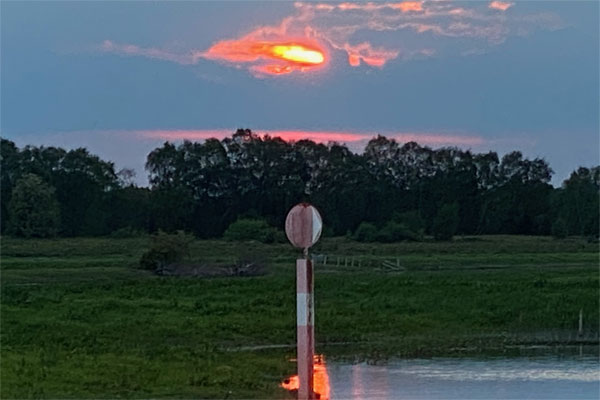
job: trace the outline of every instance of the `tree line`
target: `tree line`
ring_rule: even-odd
[[[452,147],[434,149],[411,142],[402,144],[382,136],[371,139],[360,155],[337,143],[321,144],[306,140],[287,142],[277,137],[259,136],[246,129],[241,129],[223,140],[210,139],[201,143],[185,141],[178,145],[167,142],[147,155],[146,169],[149,175],[150,188],[133,185],[131,170],[117,171],[113,163],[103,160],[84,149],[67,150],[59,148],[27,146],[20,149],[10,140],[1,139],[1,204],[0,225],[3,234],[40,237],[49,236],[98,236],[117,231],[152,232],[185,230],[201,238],[220,237],[232,223],[240,219],[260,219],[275,227],[282,227],[287,211],[296,203],[306,201],[315,205],[323,216],[327,235],[353,234],[357,238],[377,238],[374,229],[387,241],[429,234],[442,238],[458,234],[599,235],[600,166],[576,169],[559,189],[550,185],[552,170],[544,159],[529,160],[516,150],[500,158],[496,152],[477,153]]]

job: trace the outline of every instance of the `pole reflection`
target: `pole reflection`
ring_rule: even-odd
[[[313,380],[315,399],[324,400],[330,400],[330,385],[329,378],[324,357],[323,355],[315,355],[313,366]],[[297,392],[299,385],[299,380],[298,375],[294,375],[286,379],[279,385],[283,388],[292,392]]]

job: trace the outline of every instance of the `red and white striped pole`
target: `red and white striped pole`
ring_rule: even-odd
[[[310,400],[314,398],[313,366],[314,360],[314,315],[313,292],[313,266],[308,255],[308,248],[315,244],[320,237],[322,226],[321,216],[314,207],[305,203],[294,206],[287,215],[285,228],[287,236],[291,243],[304,251],[304,258],[298,259],[296,263],[297,291],[297,363],[299,383],[298,400]]]
[[[312,262],[307,258],[303,259],[298,259],[296,263],[297,279],[297,361],[299,384],[298,395],[298,399],[305,400],[312,399],[314,386],[313,377],[314,350],[314,315],[313,292],[313,269]]]

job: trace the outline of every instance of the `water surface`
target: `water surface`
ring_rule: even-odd
[[[332,361],[327,363],[330,388],[330,399],[522,399],[600,399],[600,365],[597,355],[575,356],[545,356],[510,358],[439,358],[391,361],[383,365],[373,365],[365,363],[353,364]]]

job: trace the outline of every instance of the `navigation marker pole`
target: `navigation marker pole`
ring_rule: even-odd
[[[297,365],[299,382],[298,395],[298,400],[310,400],[314,398],[314,373],[313,369],[314,359],[314,314],[313,291],[314,284],[313,275],[313,266],[308,254],[308,248],[315,244],[320,237],[322,226],[322,221],[317,209],[307,203],[301,203],[292,208],[287,216],[285,228],[287,237],[294,246],[303,249],[304,258],[297,259],[296,266],[297,312]]]
[[[296,287],[297,289],[297,365],[299,381],[298,399],[312,399],[313,383],[314,343],[314,314],[313,291],[313,266],[309,258],[304,259],[298,259],[296,263],[297,281]]]

